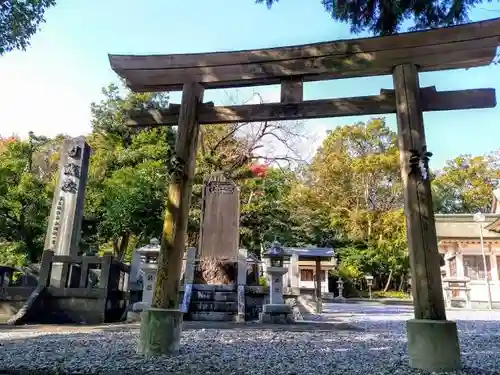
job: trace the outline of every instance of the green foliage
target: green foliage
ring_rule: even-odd
[[[267,277],[263,276],[261,276],[260,278],[259,276],[258,285],[261,286],[266,287],[268,286],[268,282]]]
[[[353,33],[368,31],[375,35],[388,35],[398,33],[405,22],[411,20],[413,25],[409,30],[418,30],[449,26],[469,22],[468,14],[472,8],[492,0],[424,0],[404,1],[370,0],[320,0],[326,11],[334,20],[344,22],[349,24]],[[269,8],[280,0],[256,0],[255,3],[265,3]]]
[[[22,242],[7,242],[5,243],[0,243],[0,265],[15,266],[24,266],[26,262],[26,253],[25,244]]]
[[[162,108],[168,104],[168,97],[160,94],[139,94],[130,92],[122,93],[117,85],[110,85],[103,90],[104,99],[99,103],[91,103],[93,133],[87,138],[93,150],[89,172],[89,180],[86,195],[86,214],[94,218],[98,223],[98,235],[104,243],[110,242],[115,255],[123,259],[135,245],[142,243],[147,243],[151,237],[159,237],[161,232],[165,187],[167,180],[167,172],[172,152],[175,134],[170,127],[136,130],[127,126],[126,122],[131,113],[140,108],[154,107]]]
[[[489,157],[465,155],[461,155],[449,161],[448,161],[442,172],[437,175],[433,182],[433,200],[436,212],[441,213],[474,213],[478,211],[485,212],[489,212],[491,207],[491,200],[493,185],[495,180],[500,179],[500,168],[498,168],[498,159],[494,154]]]
[[[0,56],[7,52],[16,49],[26,50],[30,43],[30,39],[37,31],[41,23],[45,21],[44,16],[45,10],[50,7],[55,5],[56,0],[8,0],[4,1],[0,1]]]
[[[0,241],[16,244],[15,247],[24,249],[27,259],[32,262],[40,258],[43,247],[46,224],[51,198],[48,182],[38,173],[33,169],[35,149],[33,141],[27,142],[15,139],[8,142],[0,156]]]
[[[243,246],[255,254],[259,255],[261,246],[268,247],[276,237],[282,244],[293,246],[296,242],[294,237],[298,234],[294,231],[290,230],[293,224],[291,220],[291,212],[288,198],[290,191],[290,187],[294,177],[293,173],[289,170],[269,169],[267,176],[263,179],[252,179],[242,182],[241,187],[241,199],[242,201],[240,217],[241,229],[241,235],[240,240]]]
[[[385,291],[387,292],[381,291],[377,291],[373,292],[372,297],[375,298],[386,299],[384,298],[397,299],[410,299],[410,295],[407,293],[403,291],[396,291],[393,290],[389,291]]]

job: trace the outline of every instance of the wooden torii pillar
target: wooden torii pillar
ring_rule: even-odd
[[[179,307],[179,290],[183,257],[185,248],[185,241],[195,168],[196,152],[200,127],[197,117],[197,107],[202,102],[204,87],[196,83],[185,83],[183,87],[179,118],[175,154],[170,173],[170,180],[164,217],[164,223],[158,264],[157,279],[151,308],[141,313],[141,326],[139,342],[139,351],[148,357],[175,352],[179,349],[180,334],[183,318],[183,312]]]
[[[393,77],[397,106],[398,142],[400,153],[400,161],[404,195],[407,238],[411,270],[413,302],[414,306],[415,319],[407,321],[408,347],[411,367],[436,371],[453,371],[461,368],[460,352],[456,322],[446,321],[446,316],[440,269],[440,260],[436,233],[431,190],[430,175],[428,164],[431,153],[427,150],[419,85],[418,68],[413,64],[403,64],[395,67]]]
[[[170,105],[168,109],[140,111],[133,115],[128,125],[145,127],[180,124],[177,148],[178,162],[184,166],[181,182],[172,181],[179,193],[173,194],[166,217],[159,267],[159,275],[154,301],[156,306],[161,307],[158,316],[176,315],[166,310],[174,308],[180,277],[180,254],[183,248],[184,212],[189,204],[191,163],[196,144],[190,137],[197,138],[198,124],[295,120],[316,118],[397,113],[401,168],[404,187],[405,210],[413,287],[415,319],[408,322],[408,343],[410,363],[413,367],[431,371],[456,370],[461,367],[456,324],[446,320],[439,268],[439,262],[428,170],[429,153],[426,148],[422,112],[495,107],[495,89],[480,89],[438,92],[435,88],[419,88],[418,72],[468,68],[489,65],[495,57],[500,35],[500,18],[453,27],[390,36],[338,41],[299,46],[237,52],[172,55],[138,56],[110,55],[112,69],[126,80],[128,87],[137,92],[177,91],[190,86],[193,92],[198,83],[206,89],[210,89],[275,84],[281,84],[281,103],[217,107],[210,103],[201,104],[201,96],[183,94],[182,105]],[[391,75],[394,81],[394,90],[384,90],[378,95],[350,98],[311,100],[303,101],[303,82],[383,75]],[[145,352],[160,353],[175,350],[179,346],[180,329],[166,329],[157,321],[159,330],[178,332],[168,337],[154,334],[144,342],[159,349],[141,349]],[[145,318],[141,324],[141,330],[152,323]],[[165,326],[174,321],[164,318]]]

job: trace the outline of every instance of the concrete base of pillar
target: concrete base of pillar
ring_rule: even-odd
[[[148,310],[150,308],[150,304],[148,302],[138,301],[140,302],[135,302],[132,306],[132,308],[131,308],[133,312],[140,313],[140,312]]]
[[[157,356],[174,353],[179,350],[183,318],[183,312],[177,309],[168,310],[164,309],[151,308],[141,313],[141,324],[138,351],[148,357]]]
[[[260,323],[283,324],[291,324],[295,322],[293,310],[293,306],[286,304],[268,304],[263,306],[263,310],[260,314]]]
[[[410,360],[410,366],[417,369],[425,370],[431,372],[438,372],[457,371],[461,369],[461,363],[459,342],[456,323],[451,321],[440,321],[412,319],[407,322],[408,353]]]

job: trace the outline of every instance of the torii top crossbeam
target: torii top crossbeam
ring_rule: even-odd
[[[272,84],[278,84],[288,77],[300,76],[303,81],[311,81],[391,74],[395,66],[406,63],[411,63],[418,66],[420,72],[482,66],[490,64],[495,56],[500,34],[500,18],[490,20],[446,28],[381,37],[345,40],[296,46],[266,49],[229,52],[140,56],[128,55],[110,55],[109,59],[113,70],[126,80],[128,86],[133,90],[139,92],[173,91],[180,90],[185,82],[198,82],[207,89]]]

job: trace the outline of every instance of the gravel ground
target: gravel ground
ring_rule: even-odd
[[[424,374],[408,367],[404,322],[413,315],[408,307],[375,306],[366,304],[325,304],[325,312],[320,318],[324,323],[315,322],[310,325],[294,325],[292,329],[276,328],[251,324],[242,327],[234,324],[188,325],[183,333],[180,354],[173,356],[146,360],[136,353],[138,326],[132,324],[101,327],[44,327],[0,328],[0,374],[12,373],[17,368],[21,373],[74,374],[184,374],[247,374],[280,375],[337,374],[341,375],[372,374]],[[457,320],[459,326],[464,368],[459,374],[500,374],[500,312],[478,312],[450,311],[449,319]]]

